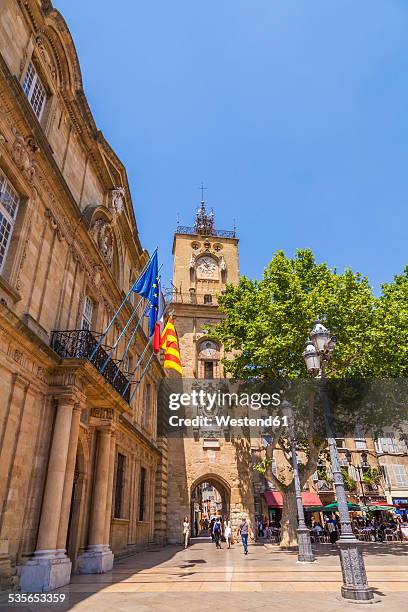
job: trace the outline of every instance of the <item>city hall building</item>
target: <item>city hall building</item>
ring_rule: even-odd
[[[165,492],[163,453],[156,439],[155,388],[164,373],[156,357],[136,394],[130,376],[147,342],[145,326],[139,329],[124,361],[117,360],[130,336],[125,333],[115,355],[108,351],[134,309],[130,298],[99,348],[100,336],[149,257],[140,242],[125,169],[95,124],[84,93],[76,49],[64,19],[49,2],[8,0],[1,2],[0,25],[0,410],[0,567],[2,587],[20,585],[22,590],[46,591],[69,582],[71,572],[98,573],[111,569],[114,558],[163,539]]]

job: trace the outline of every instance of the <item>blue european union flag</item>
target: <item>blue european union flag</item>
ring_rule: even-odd
[[[149,300],[151,304],[149,312],[149,337],[153,334],[157,319],[159,298],[158,258],[156,252],[153,256],[148,267],[139,279],[135,283],[131,290],[135,292]]]
[[[155,288],[154,285],[157,286],[158,274],[158,261],[157,252],[155,252],[148,266],[144,272],[137,281],[133,284],[132,290],[142,296],[150,300]]]

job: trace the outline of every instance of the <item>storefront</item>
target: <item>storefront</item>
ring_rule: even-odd
[[[393,497],[393,505],[397,507],[396,508],[395,512],[400,515],[403,521],[407,521],[408,517],[408,497],[398,498]]]
[[[264,499],[264,505],[263,503],[264,510],[263,514],[268,516],[269,520],[272,524],[280,522],[282,515],[283,501],[283,497],[281,493],[276,491],[267,491],[263,493]],[[302,501],[306,519],[308,518],[308,508],[319,506],[322,506],[322,501],[317,493],[305,491],[302,494]]]

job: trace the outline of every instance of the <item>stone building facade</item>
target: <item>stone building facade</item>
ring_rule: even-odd
[[[96,343],[148,259],[139,239],[125,168],[96,126],[84,93],[76,50],[65,21],[48,0],[2,0],[0,16],[0,503],[0,570],[3,587],[20,583],[22,590],[45,591],[67,583],[72,572],[100,573],[110,569],[114,558],[164,538],[166,490],[162,445],[156,440],[156,386],[164,372],[156,357],[138,390],[129,381],[136,380],[144,362],[136,366],[148,339],[143,325],[134,336],[125,360],[118,361],[130,339],[132,327],[124,334],[115,354],[108,353],[135,307],[130,295],[99,349]]]
[[[193,379],[204,379],[210,383],[224,377],[221,360],[224,354],[223,347],[212,339],[206,328],[219,322],[223,316],[217,306],[217,297],[228,283],[237,284],[239,279],[238,240],[234,231],[222,231],[215,228],[213,213],[207,213],[204,202],[201,202],[193,227],[178,227],[173,242],[174,269],[173,276],[173,309],[180,347],[184,382],[188,386]],[[232,527],[236,528],[243,514],[254,524],[254,502],[252,481],[251,445],[249,439],[244,435],[232,440],[227,431],[207,433],[202,429],[193,435],[190,430],[183,438],[169,436],[168,442],[168,479],[167,534],[170,542],[181,542],[183,516],[188,515],[193,518],[193,504],[194,492],[203,482],[214,486],[221,495],[223,516],[231,519]]]

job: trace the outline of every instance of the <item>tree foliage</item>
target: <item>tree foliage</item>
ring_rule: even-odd
[[[383,294],[378,298],[374,295],[367,278],[348,269],[341,273],[331,269],[324,263],[317,263],[311,250],[298,250],[294,258],[289,258],[279,250],[265,269],[262,280],[258,281],[242,277],[237,286],[228,285],[219,299],[220,309],[227,317],[211,332],[232,354],[224,359],[224,367],[233,377],[243,380],[255,376],[259,378],[297,378],[306,376],[302,355],[304,344],[316,318],[323,315],[325,324],[338,339],[338,344],[327,370],[328,377],[380,376],[405,376],[408,368],[408,266],[402,275],[396,276],[393,283],[383,285]]]
[[[242,276],[237,286],[227,285],[225,292],[219,296],[219,306],[225,317],[211,332],[212,336],[223,344],[227,355],[223,360],[225,371],[240,380],[298,379],[307,377],[302,354],[305,342],[316,318],[322,317],[325,324],[338,340],[335,350],[326,370],[327,376],[331,378],[392,377],[407,376],[408,362],[408,268],[390,284],[383,285],[381,297],[376,297],[366,277],[349,269],[339,273],[323,263],[317,263],[311,250],[298,250],[294,258],[289,258],[279,250],[264,271],[262,280],[258,281]],[[274,451],[279,449],[290,467],[291,456],[281,432],[276,432],[273,442],[267,447],[264,459],[256,468],[284,494],[283,522],[288,521],[284,545],[292,544],[295,539],[296,515],[293,480],[286,482],[274,475],[270,468]],[[299,440],[299,449],[306,459],[300,475],[302,486],[313,473],[326,445],[324,439]]]

